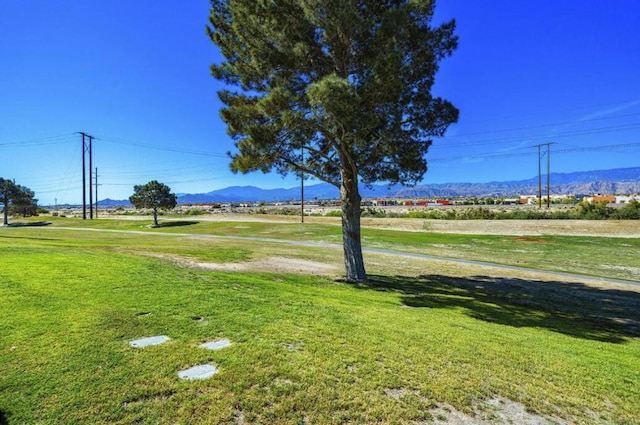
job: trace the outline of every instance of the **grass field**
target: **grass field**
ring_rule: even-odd
[[[69,227],[238,236],[340,242],[340,229],[334,226],[243,222],[182,224],[150,230],[142,222],[106,220],[57,220],[53,226],[67,229],[25,227],[0,229],[0,424],[162,423],[203,424],[231,423],[324,424],[342,423],[419,424],[439,423],[461,417],[481,423],[518,423],[523,416],[529,423],[640,424],[640,289],[635,286],[596,286],[575,280],[556,280],[531,273],[370,254],[366,256],[371,283],[357,286],[341,283],[332,277],[295,273],[210,271],[182,260],[222,264],[290,258],[340,265],[340,250],[244,240],[79,231]],[[367,229],[364,234],[364,245],[601,275],[603,263],[621,279],[637,279],[638,240],[549,236],[534,240],[520,240],[516,237],[406,233]],[[209,361],[221,371],[209,380],[189,381],[179,379],[176,372]],[[132,348],[131,339],[167,334],[172,340],[160,346]],[[199,343],[227,337],[233,345],[217,352],[198,348]]]
[[[640,282],[640,238],[628,238],[552,235],[530,236],[464,234],[447,234],[424,231],[420,232],[406,232],[364,227],[363,232],[363,246],[371,248],[383,248],[392,250],[526,267],[541,270],[559,271]],[[148,229],[150,221],[124,220],[89,220],[85,221],[62,219],[53,221],[57,227],[73,227],[81,223],[83,227],[92,227],[98,229],[110,229],[175,233],[189,233],[241,237],[257,237],[341,244],[342,238],[340,226],[315,223],[246,222],[190,221],[164,221],[165,226],[158,229]],[[634,221],[628,221],[632,227],[636,225]]]

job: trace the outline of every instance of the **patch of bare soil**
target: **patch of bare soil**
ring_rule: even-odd
[[[553,416],[547,416],[529,412],[523,404],[501,397],[495,397],[490,399],[476,402],[472,407],[472,413],[462,412],[447,404],[440,403],[429,411],[433,419],[426,421],[416,421],[413,425],[510,425],[514,424],[525,425],[573,425],[569,421]],[[388,388],[384,390],[386,396],[398,400],[406,396],[417,396],[417,392],[403,389],[392,389]]]
[[[276,272],[295,273],[317,275],[328,275],[340,273],[340,268],[333,265],[308,260],[280,257],[270,257],[241,263],[226,263],[222,264],[210,263],[194,263],[194,266],[204,269],[213,270],[243,271],[262,272]]]
[[[343,270],[337,265],[336,265],[301,259],[282,257],[268,257],[245,262],[223,263],[216,263],[200,262],[196,260],[175,255],[150,253],[146,253],[143,255],[169,260],[183,267],[190,267],[207,270],[232,271],[257,272],[271,272],[294,273],[314,275],[334,275],[338,276]]]
[[[443,404],[430,411],[434,418],[433,422],[418,422],[416,425],[501,425],[511,424],[534,425],[549,425],[553,424],[562,425],[569,425],[572,423],[556,417],[550,417],[536,414],[527,411],[523,404],[503,398],[494,398],[477,404],[474,408],[474,417],[459,411],[448,405]]]

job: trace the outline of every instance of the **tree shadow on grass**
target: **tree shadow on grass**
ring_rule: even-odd
[[[4,412],[1,409],[0,412],[0,425],[8,425],[8,421],[6,417]]]
[[[36,227],[47,226],[52,224],[51,222],[43,221],[38,221],[36,222],[16,222],[8,224],[8,227]]]
[[[0,235],[0,238],[11,240],[21,239],[26,240],[50,241],[55,241],[60,240],[59,238],[45,237],[29,237],[25,236],[7,235]]]
[[[484,276],[461,278],[438,275],[424,275],[416,277],[392,276],[372,276],[369,282],[358,287],[399,293],[403,304],[409,307],[422,308],[463,308],[469,316],[479,320],[517,327],[541,328],[580,338],[621,344],[631,337],[640,337],[640,293],[616,289],[600,289],[579,283],[556,281],[542,281]]]
[[[175,227],[194,225],[200,223],[197,221],[167,221],[169,222],[164,222],[160,223],[157,225],[153,225],[150,227],[154,228]]]

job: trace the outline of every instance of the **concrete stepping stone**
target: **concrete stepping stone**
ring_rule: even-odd
[[[227,339],[220,339],[222,340],[218,340],[204,343],[199,345],[199,347],[204,348],[211,350],[217,350],[230,346],[232,343]]]
[[[165,335],[158,335],[160,336],[155,336],[143,338],[135,340],[129,342],[130,346],[138,348],[143,347],[163,344],[171,338]]]
[[[218,372],[218,370],[216,366],[209,364],[203,364],[186,369],[178,372],[178,376],[182,379],[188,380],[192,380],[205,379],[209,378]]]

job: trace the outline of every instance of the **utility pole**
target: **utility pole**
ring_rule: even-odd
[[[550,157],[551,153],[550,151],[550,147],[551,143],[548,143],[547,146],[547,209],[551,208],[550,207]]]
[[[91,175],[92,163],[92,141],[94,137],[83,132],[78,132],[75,134],[80,134],[82,137],[82,194],[83,220],[87,219],[86,218],[86,212],[87,208],[86,201],[86,161],[85,159],[87,151],[87,144],[85,140],[87,138],[89,139],[89,143],[88,147],[89,153],[89,165],[90,179],[89,184],[90,192],[90,196],[91,218],[93,218],[92,207],[91,205],[92,201],[92,187],[91,189],[92,183]]]
[[[80,132],[82,139],[82,200],[83,216],[83,220],[87,219],[86,218],[86,167],[85,158],[86,148],[85,139],[86,135],[84,132]]]
[[[93,195],[92,197],[93,192],[92,183],[93,183],[92,172],[93,167],[92,164],[92,142],[94,138],[93,137],[93,136],[88,135],[89,141],[89,177],[90,175],[89,182],[89,203],[90,219],[93,219]]]
[[[98,169],[96,166],[95,171],[95,191],[96,195],[95,210],[95,214],[96,220],[98,217],[98,185]]]
[[[301,168],[300,176],[301,178],[301,223],[304,223],[304,173]],[[301,151],[301,162],[304,162],[304,148],[302,148]]]
[[[540,208],[542,208],[542,184],[541,161],[546,154],[547,160],[547,208],[550,208],[550,146],[555,143],[551,142],[535,145],[538,149],[538,203]],[[543,153],[542,146],[546,146],[546,149]]]
[[[541,178],[542,180],[541,173],[541,145],[537,145],[538,151],[538,204],[539,208],[542,208],[542,185]]]

